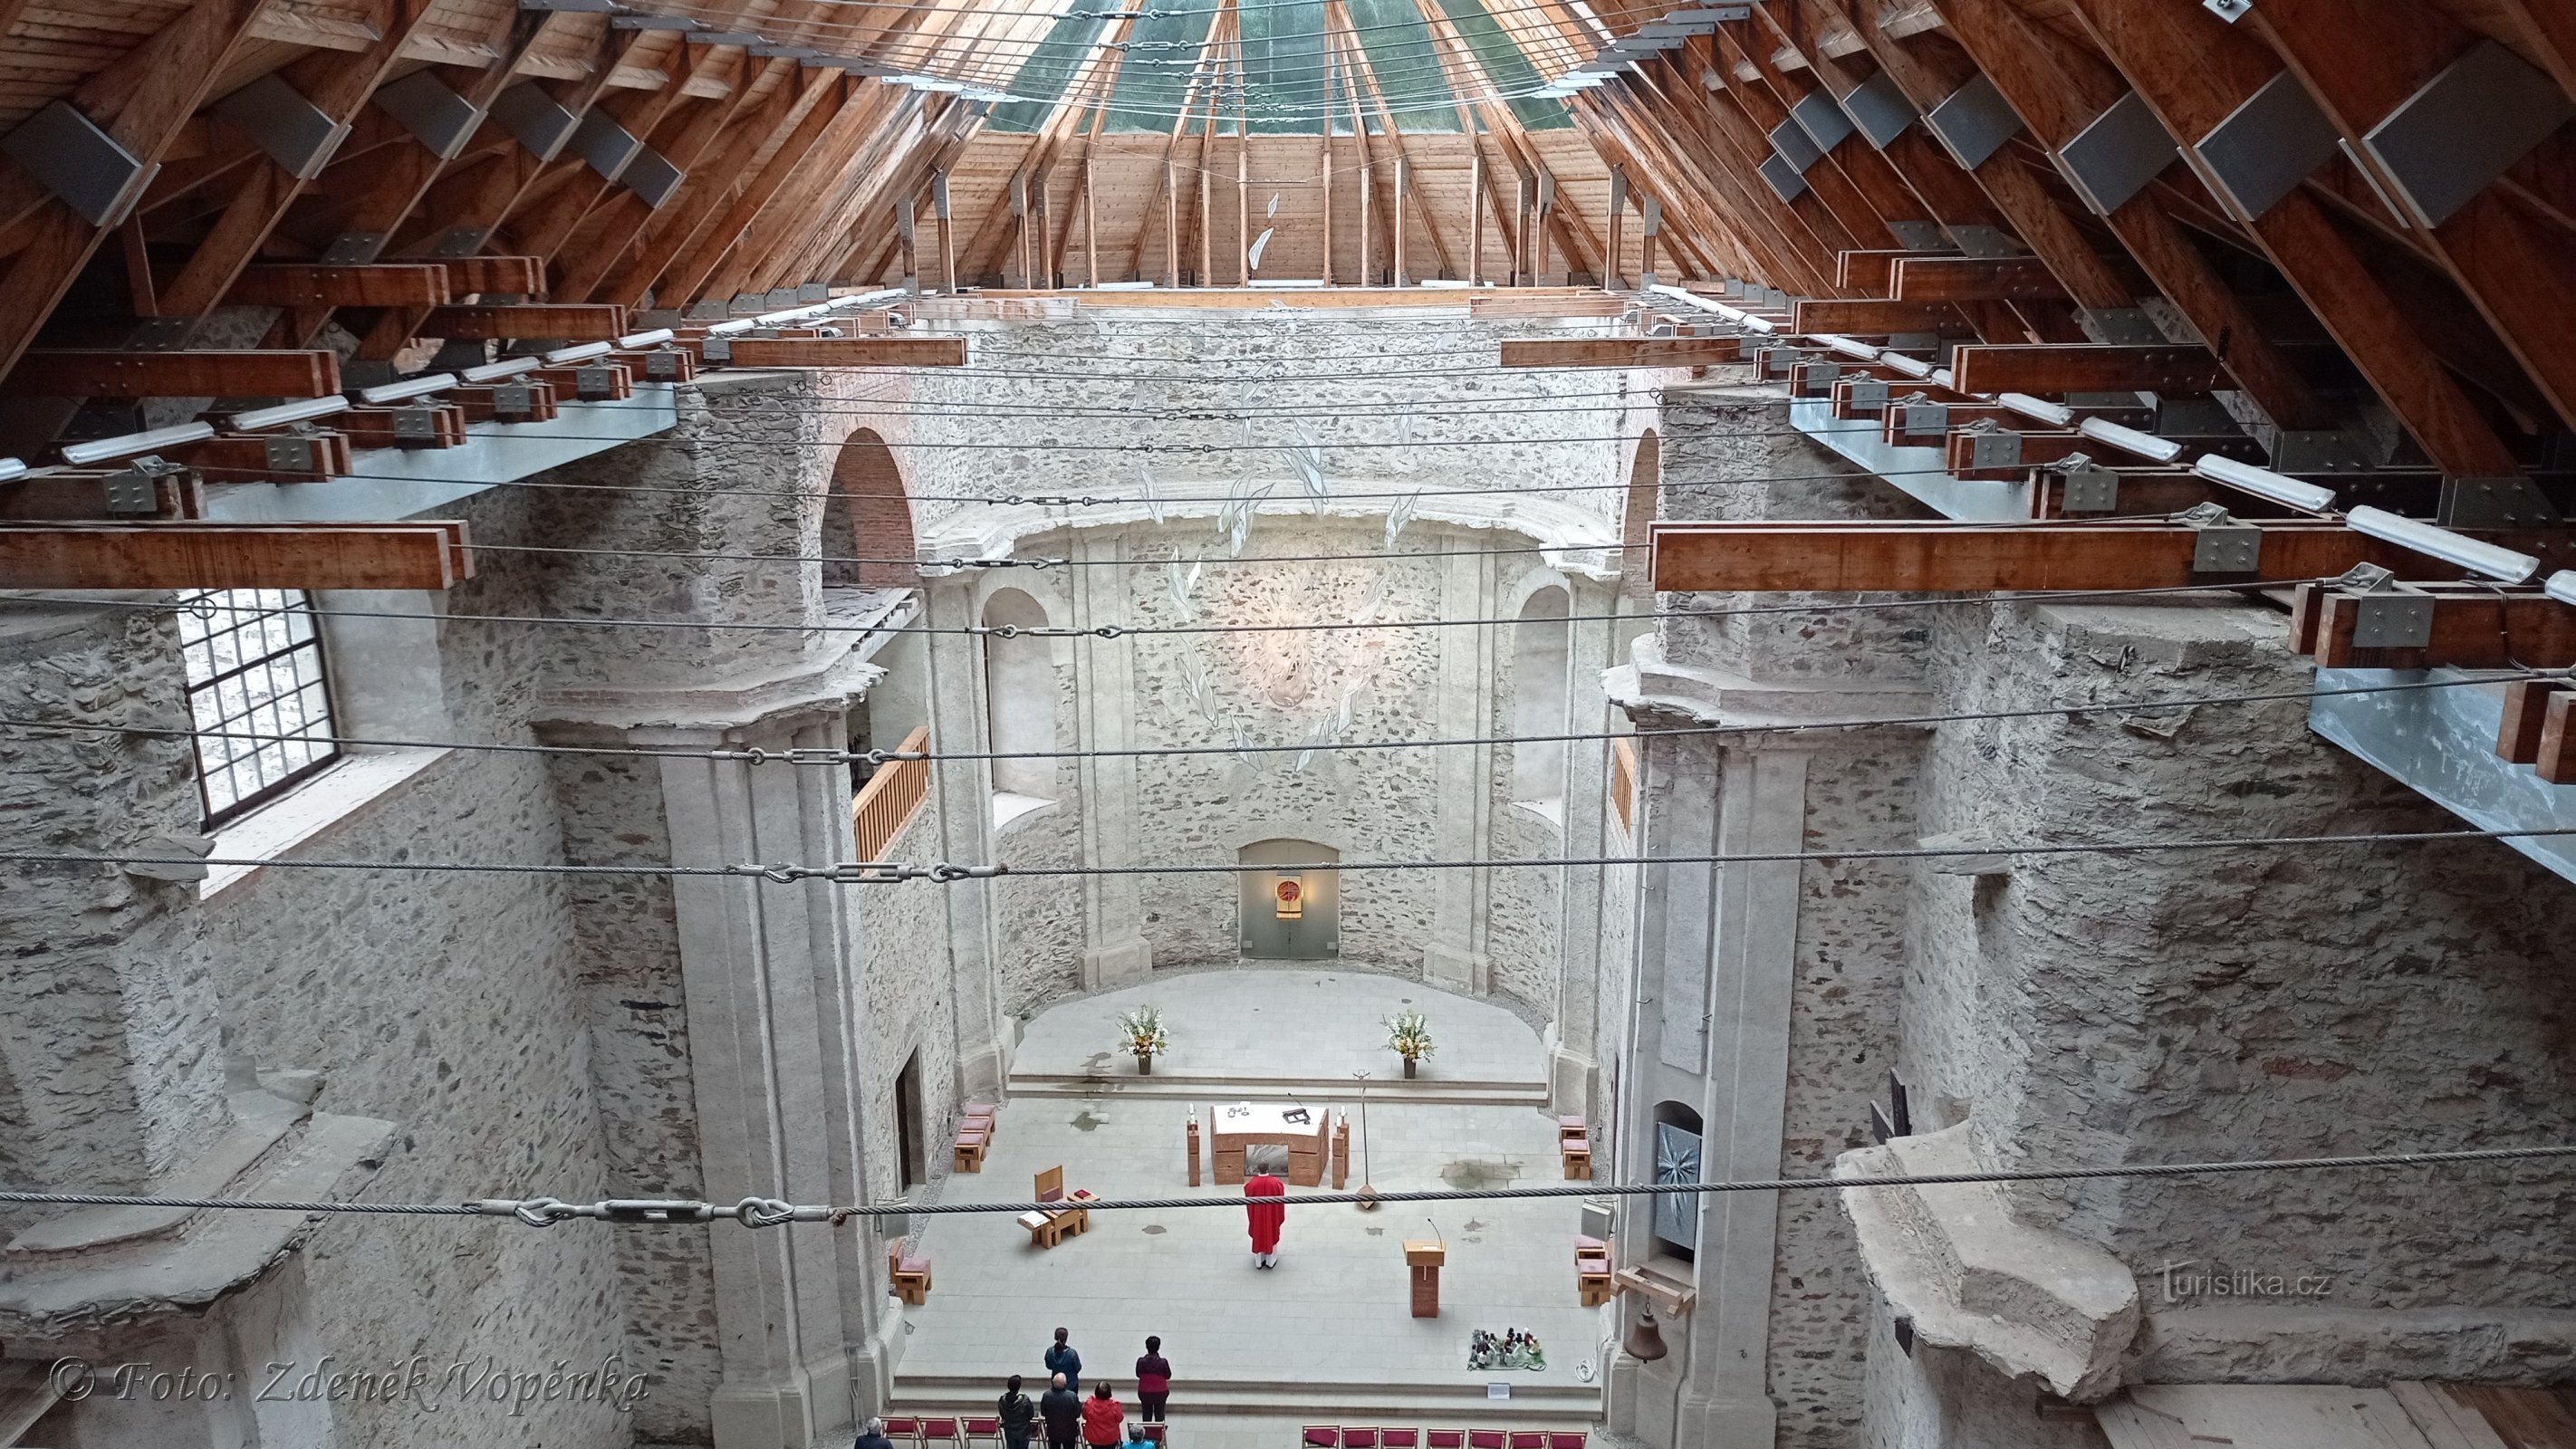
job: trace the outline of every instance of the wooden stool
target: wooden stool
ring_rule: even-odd
[[[1561,1140],[1560,1145],[1564,1179],[1570,1181],[1589,1180],[1592,1175],[1590,1146],[1588,1138],[1576,1137]]]
[[[888,1248],[888,1271],[893,1292],[906,1304],[917,1306],[924,1304],[932,1285],[931,1265],[927,1257],[904,1257],[900,1242]]]
[[[971,1125],[960,1129],[953,1144],[953,1170],[960,1173],[979,1173],[989,1144],[989,1134]]]

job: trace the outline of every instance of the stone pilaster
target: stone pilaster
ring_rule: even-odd
[[[1080,963],[1084,991],[1112,990],[1143,981],[1152,971],[1152,953],[1144,937],[1141,889],[1135,875],[1082,877],[1085,939]],[[1073,640],[1076,677],[1083,682],[1073,693],[1075,749],[1113,751],[1133,746],[1134,640],[1084,636]],[[1105,755],[1077,760],[1082,861],[1087,865],[1132,865],[1139,861],[1137,818],[1137,761],[1133,756]],[[1080,628],[1123,627],[1130,623],[1128,569],[1111,566],[1073,570],[1074,619]],[[1121,553],[1118,537],[1083,531],[1073,536],[1079,559],[1115,562]]]
[[[956,1009],[959,1090],[963,1096],[998,1100],[1007,1078],[1010,1042],[1003,1019],[997,979],[991,887],[981,879],[967,879],[946,886],[952,987]],[[990,748],[985,725],[984,674],[977,636],[935,632],[927,637],[931,749],[971,752]],[[956,863],[984,863],[995,859],[990,762],[979,768],[935,764],[931,774],[931,800],[942,858]],[[924,580],[925,622],[934,628],[953,629],[977,624],[972,579],[954,576]]]
[[[1478,868],[1436,871],[1432,933],[1424,948],[1425,979],[1446,989],[1482,996],[1490,987],[1490,963],[1485,943],[1492,889],[1489,870]],[[1488,706],[1500,648],[1509,635],[1500,628],[1440,629],[1438,676],[1434,695],[1433,724],[1437,738],[1481,738],[1491,733]],[[1433,854],[1442,859],[1481,858],[1492,837],[1494,747],[1481,745],[1437,750],[1437,788],[1432,828]],[[1491,559],[1462,555],[1442,560],[1439,618],[1472,618],[1494,594]]]

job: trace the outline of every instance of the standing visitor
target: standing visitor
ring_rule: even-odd
[[[1000,1396],[997,1408],[1005,1449],[1029,1449],[1037,1416],[1036,1406],[1023,1391],[1023,1378],[1013,1374],[1008,1380],[1006,1391]]]
[[[1082,1401],[1067,1385],[1063,1373],[1053,1375],[1051,1389],[1040,1399],[1039,1410],[1045,1422],[1048,1449],[1075,1449],[1079,1442]]]
[[[1059,1327],[1054,1330],[1053,1343],[1044,1356],[1044,1366],[1053,1374],[1061,1375],[1065,1389],[1078,1395],[1080,1390],[1079,1372],[1082,1364],[1078,1353],[1069,1346],[1067,1328]]]
[[[864,1424],[853,1449],[893,1449],[891,1442],[884,1434],[885,1425],[881,1418],[870,1418]]]
[[[1284,1204],[1285,1184],[1269,1170],[1271,1160],[1266,1158],[1244,1184],[1251,1249],[1256,1268],[1269,1269],[1277,1266],[1279,1242],[1284,1223]]]
[[[1118,1449],[1125,1435],[1123,1408],[1113,1395],[1109,1383],[1103,1382],[1096,1386],[1093,1395],[1082,1404],[1082,1436],[1089,1449]]]
[[[1159,1336],[1148,1336],[1145,1341],[1146,1353],[1136,1361],[1135,1368],[1141,1420],[1150,1423],[1164,1422],[1172,1369],[1161,1353]]]

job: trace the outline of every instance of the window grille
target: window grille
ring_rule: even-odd
[[[266,802],[338,758],[321,644],[310,604],[303,590],[194,590],[181,596],[179,620],[189,702],[197,736],[194,741],[204,823],[209,828]]]

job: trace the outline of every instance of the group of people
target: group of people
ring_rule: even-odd
[[[1051,1381],[1047,1391],[1034,1403],[1024,1391],[1024,1377],[1012,1374],[996,1405],[1005,1449],[1030,1449],[1042,1423],[1047,1449],[1115,1449],[1147,1439],[1144,1424],[1162,1424],[1172,1376],[1171,1364],[1161,1355],[1161,1338],[1149,1335],[1134,1370],[1140,1420],[1131,1426],[1110,1382],[1096,1382],[1088,1398],[1081,1394],[1082,1357],[1069,1343],[1069,1330],[1059,1327],[1042,1359]],[[884,1433],[884,1420],[871,1418],[856,1442],[855,1449],[895,1449]]]
[[[1047,1449],[1113,1449],[1148,1438],[1142,1425],[1163,1423],[1172,1369],[1161,1353],[1159,1336],[1148,1336],[1134,1370],[1139,1408],[1139,1423],[1130,1427],[1111,1383],[1098,1381],[1087,1398],[1081,1394],[1081,1357],[1069,1344],[1069,1329],[1058,1327],[1042,1360],[1051,1380],[1045,1393],[1034,1403],[1024,1391],[1024,1377],[1012,1374],[997,1406],[1005,1449],[1031,1449],[1038,1426],[1043,1423]],[[1244,1185],[1254,1267],[1275,1269],[1285,1214],[1285,1184],[1273,1169],[1281,1165],[1275,1158],[1257,1160]],[[869,1419],[854,1449],[895,1449],[885,1436],[883,1419]]]

